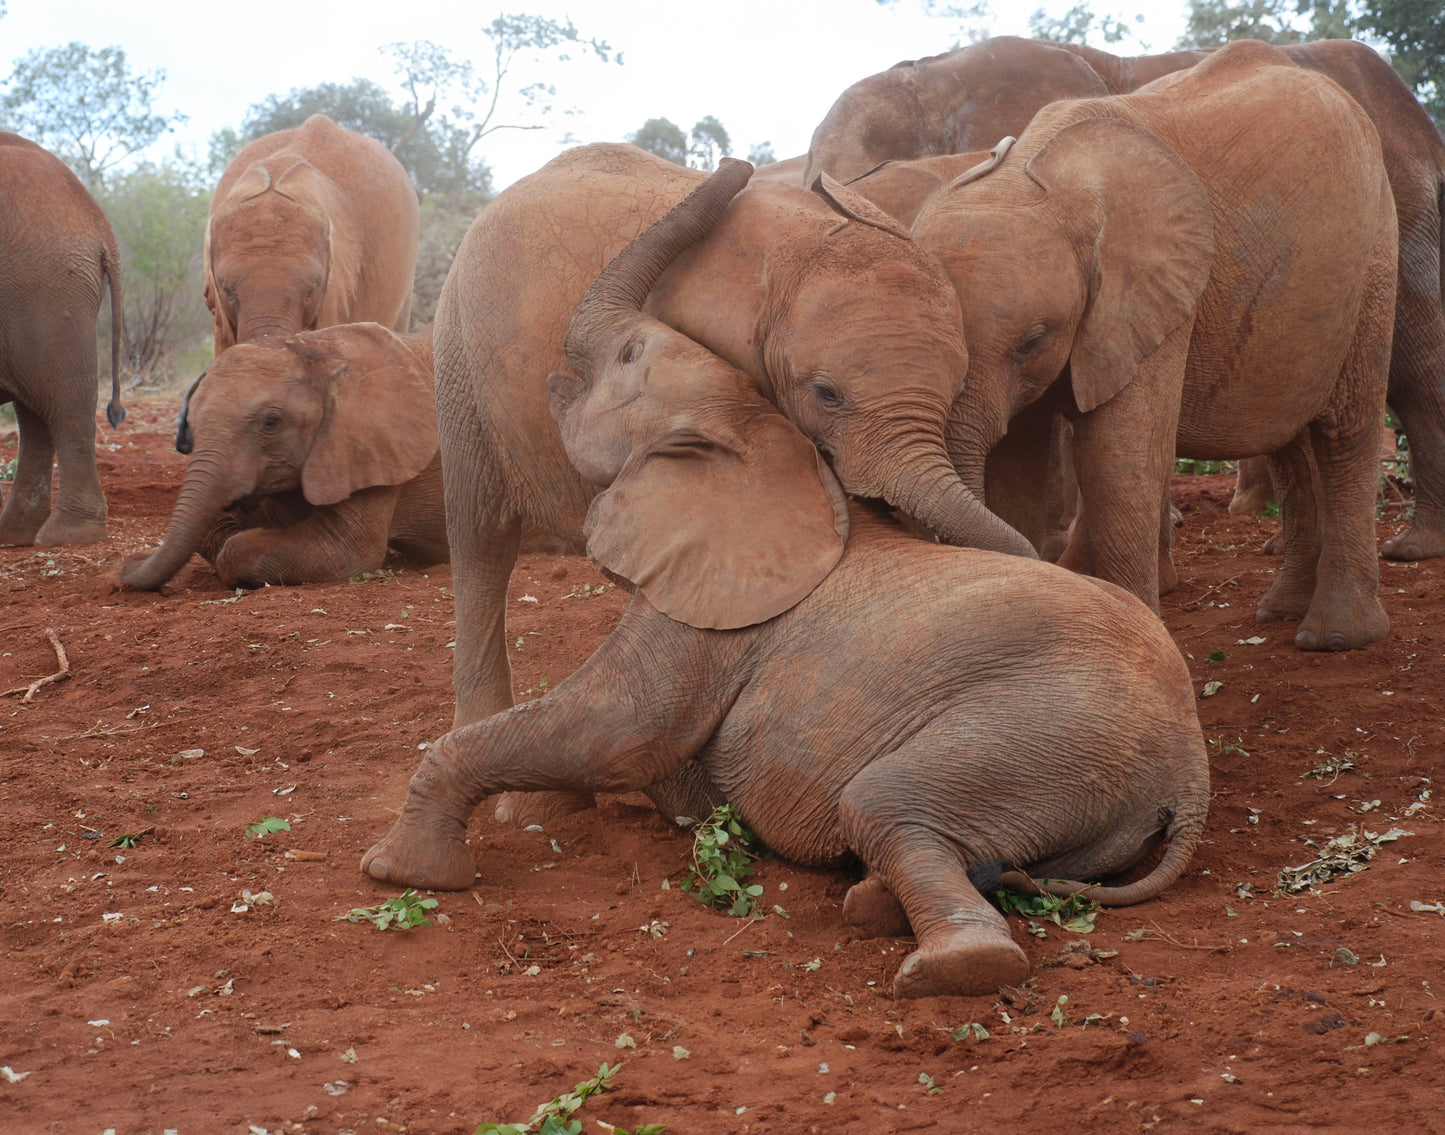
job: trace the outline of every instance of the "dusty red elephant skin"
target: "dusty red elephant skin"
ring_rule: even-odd
[[[331,919],[396,894],[358,874],[359,854],[390,826],[422,743],[451,724],[449,570],[234,595],[196,557],[160,595],[106,592],[107,573],[161,533],[185,460],[170,448],[177,402],[139,403],[119,433],[103,433],[96,453],[111,506],[111,541],[69,549],[0,549],[0,689],[23,686],[58,669],[44,630],[53,627],[69,655],[70,679],[0,701],[0,815],[7,833],[0,877],[0,1064],[25,1078],[0,1077],[0,1131],[134,1130],[467,1132],[484,1120],[523,1122],[539,1104],[620,1060],[613,1090],[583,1104],[583,1125],[665,1123],[675,1132],[1059,1130],[1060,1111],[1097,1131],[1354,1129],[1445,1130],[1438,1114],[1445,932],[1440,913],[1410,908],[1445,900],[1437,770],[1445,581],[1436,562],[1382,566],[1381,596],[1397,632],[1371,649],[1328,657],[1295,652],[1290,625],[1255,626],[1252,602],[1277,564],[1257,551],[1276,521],[1227,516],[1228,477],[1175,478],[1181,584],[1163,608],[1197,686],[1224,683],[1200,708],[1215,779],[1208,833],[1185,878],[1155,903],[1101,914],[1088,937],[1011,923],[1035,976],[1007,997],[892,1000],[888,981],[911,940],[850,941],[840,915],[849,875],[770,861],[759,870],[768,917],[755,925],[708,912],[681,892],[691,841],[634,797],[612,798],[540,835],[502,827],[482,813],[472,829],[482,877],[471,893],[437,895],[448,922],[406,934]],[[624,603],[582,559],[525,555],[512,583],[508,636],[519,695],[557,684],[606,634]],[[1413,833],[1385,845],[1364,871],[1295,896],[1273,890],[1279,868],[1305,863],[1328,838],[1356,828]],[[291,831],[248,840],[245,826],[268,815],[289,819]],[[1356,766],[1322,779],[1304,775],[1331,759]],[[951,1032],[976,1021],[990,1037],[955,1041]],[[110,846],[120,834],[147,831],[133,849]],[[242,890],[275,896],[241,912]],[[0,463],[14,456],[14,436],[0,440]]]

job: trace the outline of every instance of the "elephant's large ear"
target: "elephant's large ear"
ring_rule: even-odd
[[[302,486],[306,499],[314,505],[332,505],[367,487],[402,484],[418,475],[438,453],[433,374],[429,344],[408,341],[375,323],[343,325],[306,334],[288,342],[310,366],[320,369],[330,379],[323,419],[303,469]]]
[[[912,240],[912,233],[891,216],[861,194],[849,189],[825,172],[820,172],[809,187],[811,191],[825,199],[834,210],[851,220],[868,225],[905,240]]]
[[[789,421],[770,409],[755,414],[725,437],[708,435],[691,428],[673,431],[634,451],[610,487],[593,500],[584,527],[592,560],[635,584],[655,607],[672,618],[699,628],[732,629],[762,622],[784,612],[806,597],[832,570],[841,557],[848,532],[846,497],[818,451]]]
[[[1062,128],[1029,161],[1025,171],[1051,195],[1059,194],[1070,210],[1094,217],[1098,225],[1093,247],[1089,301],[1075,337],[1070,363],[1075,400],[1084,413],[1109,400],[1131,380],[1141,362],[1166,336],[1191,318],[1211,272],[1214,250],[1211,202],[1202,183],[1176,152],[1156,136],[1131,122],[1091,117]]]

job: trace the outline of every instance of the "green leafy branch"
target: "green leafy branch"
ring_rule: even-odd
[[[1004,914],[1017,913],[1034,920],[1051,922],[1070,933],[1086,934],[1092,932],[1100,905],[1083,897],[1087,891],[1064,897],[1047,894],[1023,895],[1003,890],[995,890],[993,899]],[[1035,921],[1030,924],[1030,932],[1037,937],[1046,937],[1046,930]]]
[[[596,1076],[578,1083],[572,1091],[563,1093],[540,1105],[526,1122],[519,1124],[484,1122],[475,1129],[474,1135],[529,1135],[535,1131],[535,1135],[580,1135],[583,1125],[572,1116],[590,1096],[610,1090],[614,1077],[624,1065],[620,1064],[610,1066],[603,1063]],[[662,1124],[649,1124],[637,1128],[631,1135],[661,1135],[665,1128]],[[625,1129],[618,1127],[613,1129],[617,1135],[630,1135]]]
[[[387,900],[374,907],[358,907],[336,917],[332,921],[348,921],[354,923],[369,921],[379,930],[397,929],[409,930],[432,924],[425,913],[438,905],[438,900],[431,898],[423,898],[409,887],[402,895]]]
[[[733,805],[724,803],[695,828],[692,866],[681,888],[711,908],[723,910],[732,917],[750,917],[756,913],[763,886],[745,882],[754,872],[754,862],[764,856],[765,852],[755,835],[743,825]]]

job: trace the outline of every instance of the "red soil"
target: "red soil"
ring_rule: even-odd
[[[620,1060],[613,1087],[577,1112],[587,1132],[665,1122],[670,1132],[999,1131],[1445,1131],[1438,1038],[1445,1020],[1445,917],[1410,905],[1445,901],[1445,836],[1438,823],[1445,562],[1381,566],[1381,596],[1394,624],[1386,643],[1339,657],[1295,652],[1292,626],[1256,626],[1252,612],[1276,562],[1258,550],[1275,521],[1227,517],[1228,478],[1178,478],[1180,583],[1164,613],[1197,681],[1224,683],[1198,706],[1213,760],[1215,794],[1207,838],[1186,877],[1156,903],[1102,913],[1087,937],[1012,919],[1034,976],[1000,997],[893,1001],[890,980],[910,940],[852,940],[840,917],[849,875],[764,862],[765,909],[786,908],[753,924],[708,911],[682,892],[692,841],[634,797],[614,798],[539,835],[498,825],[485,807],[472,828],[482,879],[471,893],[439,894],[433,926],[401,933],[333,919],[397,894],[358,873],[359,855],[389,828],[422,744],[452,720],[450,570],[407,571],[364,582],[231,593],[196,559],[161,594],[107,593],[105,576],[161,534],[185,461],[171,447],[174,402],[133,405],[129,422],[97,443],[112,515],[110,542],[71,549],[0,548],[0,689],[24,685],[57,669],[48,627],[69,654],[70,680],[0,700],[0,1066],[0,1132],[470,1132],[483,1120],[523,1122],[537,1105]],[[516,573],[509,613],[518,696],[558,683],[602,640],[626,602],[617,590],[579,598],[600,576],[580,558],[527,556]],[[1360,871],[1295,895],[1277,890],[1278,874],[1342,832],[1405,830]],[[248,839],[247,825],[273,815],[291,830]],[[954,1040],[953,1030],[976,1021],[989,1037]],[[113,846],[121,834],[144,832],[133,849]]]

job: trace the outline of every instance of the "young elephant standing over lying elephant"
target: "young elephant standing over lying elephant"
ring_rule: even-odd
[[[1126,872],[1169,843],[1156,867],[1139,882],[1090,891],[1100,902],[1124,904],[1151,899],[1178,877],[1200,837],[1208,804],[1208,769],[1187,671],[1167,632],[1144,606],[1117,589],[1035,561],[921,541],[874,508],[850,504],[816,449],[738,372],[691,340],[639,311],[658,272],[708,230],[749,168],[732,162],[625,250],[597,280],[567,331],[566,358],[580,378],[555,374],[548,386],[565,450],[581,474],[606,488],[592,503],[585,526],[590,555],[640,588],[619,627],[583,667],[549,695],[455,730],[428,748],[392,832],[364,856],[362,869],[376,879],[434,888],[469,887],[477,867],[464,839],[470,814],[487,795],[504,790],[650,791],[670,815],[704,813],[710,801],[727,798],[774,850],[809,865],[862,859],[869,877],[850,892],[844,914],[872,931],[895,931],[900,909],[919,941],[894,980],[897,996],[986,993],[1024,978],[1028,960],[974,882],[1029,885],[1014,865],[1040,877],[1089,879]],[[739,582],[724,566],[735,561],[762,565],[743,580],[745,604],[786,603],[784,612],[734,631],[688,625]],[[814,564],[792,571],[804,548],[836,564],[817,581]]]
[[[434,399],[431,329],[405,337],[371,322],[320,329],[285,339],[236,345],[218,356],[189,399],[178,444],[191,458],[161,547],[123,567],[123,583],[138,589],[159,589],[199,550],[227,585],[295,584],[347,578],[382,566],[390,549],[419,566],[448,560]]]

